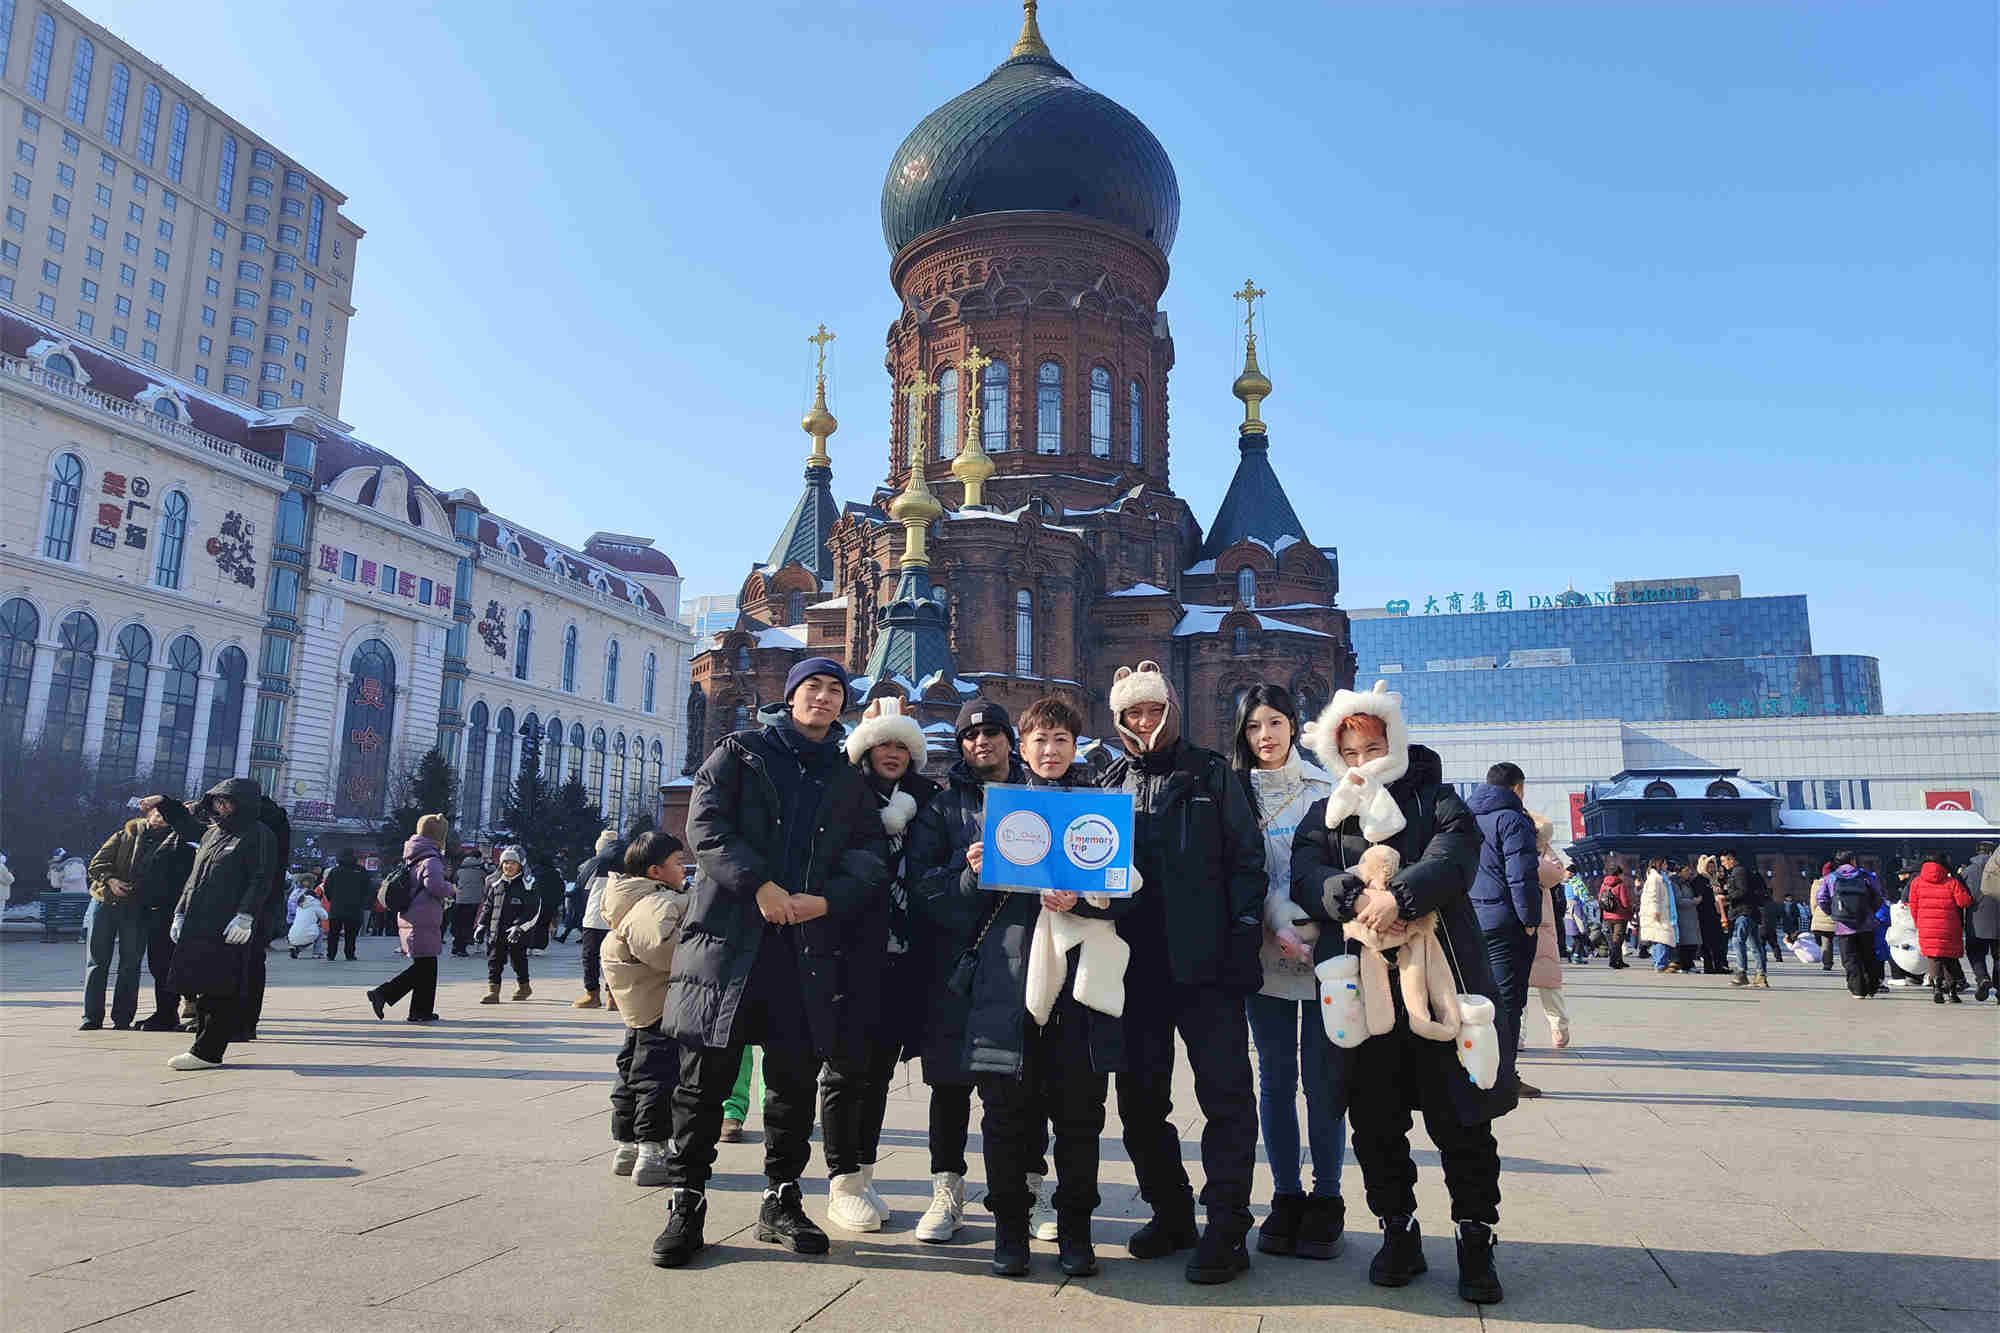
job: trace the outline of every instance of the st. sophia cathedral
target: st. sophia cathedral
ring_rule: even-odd
[[[1254,283],[1236,293],[1248,317],[1236,473],[1207,532],[1172,486],[1167,384],[1175,350],[1162,300],[1179,216],[1178,180],[1163,147],[1137,116],[1081,83],[1049,51],[1028,0],[1021,34],[1008,57],[981,82],[924,117],[893,156],[881,192],[881,214],[899,312],[886,331],[885,366],[894,385],[887,477],[866,502],[836,503],[827,441],[837,425],[825,399],[825,328],[814,336],[822,365],[814,403],[800,424],[812,441],[800,499],[740,589],[738,622],[693,659],[685,772],[722,738],[780,700],[787,670],[804,655],[832,656],[855,674],[854,710],[881,694],[899,695],[929,733],[933,769],[957,758],[951,724],[963,701],[979,693],[1019,714],[1036,697],[1054,692],[1079,705],[1094,736],[1113,736],[1106,695],[1116,666],[1154,659],[1176,683],[1190,740],[1227,751],[1239,693],[1260,680],[1288,685],[1308,718],[1355,674],[1335,548],[1314,543],[1272,469],[1261,403],[1272,387],[1257,365]],[[686,786],[666,792],[668,821],[678,824]]]

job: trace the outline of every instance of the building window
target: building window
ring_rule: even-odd
[[[115,145],[121,145],[129,90],[130,74],[126,64],[114,64],[104,117],[103,128],[104,135]]]
[[[169,140],[167,169],[170,179],[178,183],[182,178],[189,119],[186,103],[176,101],[172,117]]]
[[[239,375],[225,375],[223,388],[226,394],[240,398],[246,397],[249,391],[249,383],[246,377]]]
[[[581,723],[573,723],[570,730],[569,740],[568,781],[581,783],[585,751],[585,733]]]
[[[492,766],[493,770],[493,809],[496,815],[504,809],[504,803],[513,786],[514,778],[514,753],[518,740],[515,734],[515,716],[511,708],[502,708],[495,718]]]
[[[265,206],[255,203],[246,205],[244,216],[245,224],[260,226],[267,224],[269,217],[269,210]]]
[[[469,834],[476,832],[480,823],[481,796],[485,778],[487,738],[489,711],[484,702],[476,702],[470,712],[461,793],[460,825]]]
[[[226,360],[228,365],[246,367],[250,364],[251,356],[250,350],[246,347],[238,346],[231,346],[226,353]]]
[[[294,291],[292,284],[281,280],[275,280],[272,284],[271,293],[272,301],[280,303],[288,303],[293,299]]]
[[[127,331],[121,327],[115,327],[111,330],[110,341],[115,348],[123,349],[127,342]]]
[[[217,211],[226,215],[232,210],[233,191],[237,154],[237,142],[234,135],[225,135],[222,146],[219,173],[215,199]]]
[[[620,645],[616,639],[607,641],[604,670],[604,702],[616,704],[618,696],[618,678],[620,659]]]
[[[516,678],[524,681],[529,679],[533,622],[532,613],[524,607],[517,618],[514,652],[514,674]]]
[[[47,230],[46,237],[49,248],[54,252],[59,253],[63,252],[66,246],[66,233],[61,229],[51,225]]]
[[[39,630],[39,614],[31,603],[21,598],[13,598],[0,607],[0,743],[17,747],[22,740]]]
[[[165,790],[179,790],[185,775],[191,750],[199,675],[203,659],[201,645],[192,636],[182,635],[171,643],[166,663],[161,712],[158,725],[154,773],[158,775],[158,785]]]
[[[236,274],[238,280],[246,282],[261,282],[263,278],[263,271],[262,266],[252,261],[244,260],[239,262]]]
[[[324,203],[323,196],[315,192],[312,198],[307,231],[306,248],[306,259],[309,264],[317,264],[320,259],[320,249]]]
[[[607,754],[607,738],[604,729],[600,727],[592,731],[588,793],[601,806],[603,802],[604,783]]]
[[[392,649],[381,639],[369,639],[357,647],[350,660],[350,677],[343,733],[338,739],[341,759],[335,798],[336,815],[373,818],[381,813],[393,740],[396,670]]]
[[[37,153],[36,145],[24,139],[17,139],[16,152],[17,160],[32,166],[35,162]]]
[[[1233,652],[1236,657],[1248,656],[1250,649],[1248,628],[1240,625],[1233,630]]]
[[[94,324],[94,318],[90,313],[79,311],[76,317],[76,326],[78,331],[87,335],[92,332]]]
[[[160,587],[180,589],[188,523],[189,503],[182,491],[168,491],[161,504],[156,540],[156,559],[155,580]],[[155,413],[171,420],[177,413],[172,400],[163,396],[155,400]]]
[[[572,625],[565,628],[563,643],[561,678],[563,691],[574,693],[576,687],[575,680],[577,659],[578,639],[576,627]]]
[[[47,293],[42,293],[37,295],[37,312],[45,318],[54,318],[56,311],[56,304],[53,296]]]
[[[86,38],[79,36],[74,43],[72,69],[66,112],[69,119],[80,125],[85,123],[94,62],[94,44]]]
[[[686,711],[687,743],[682,773],[692,773],[699,765],[704,749],[707,704],[705,695],[697,688],[692,688],[688,699]]]
[[[223,650],[217,660],[217,677],[211,702],[203,779],[203,786],[211,785],[235,774],[248,668],[247,655],[239,648],[232,646]]]
[[[141,122],[135,151],[140,161],[149,166],[153,164],[155,156],[161,100],[161,92],[157,85],[148,83],[142,96]]]
[[[247,317],[237,316],[232,318],[230,326],[231,337],[249,338],[255,335],[255,322]],[[248,365],[247,358],[242,364]],[[246,358],[248,354],[246,348],[245,352]]]
[[[197,365],[194,369],[194,381],[197,385],[206,386],[210,380],[209,368],[205,365]]]
[[[934,456],[941,461],[955,457],[959,446],[959,395],[957,370],[947,367],[938,374],[938,434]]]
[[[1257,574],[1254,569],[1247,566],[1238,570],[1236,584],[1236,599],[1242,605],[1248,608],[1254,608],[1257,604]]]
[[[1060,454],[1062,450],[1062,367],[1054,361],[1046,361],[1038,368],[1036,396],[1037,413],[1036,430],[1037,452],[1046,455]]]
[[[655,709],[657,674],[657,654],[649,652],[645,660],[643,680],[642,709],[647,713],[653,713]]]
[[[114,777],[128,777],[136,773],[142,721],[152,647],[152,637],[141,625],[131,624],[126,626],[118,635],[108,694],[103,737],[102,772]]]
[[[627,762],[627,737],[621,732],[615,736],[612,746],[612,760],[606,797],[609,807],[606,812],[610,828],[623,830],[626,792],[625,786]]]
[[[300,242],[300,232],[296,226],[281,223],[277,230],[277,243],[282,246],[288,246],[297,247]]]
[[[56,459],[52,471],[44,527],[42,554],[48,558],[66,561],[73,559],[84,469],[79,456],[65,452]],[[74,371],[67,358],[58,354],[46,357],[43,368],[50,373],[73,379]]]
[[[564,729],[559,717],[552,716],[546,723],[545,740],[541,756],[541,771],[552,785],[561,785],[563,781],[562,753],[564,737]]]
[[[1143,394],[1139,381],[1133,378],[1128,385],[1128,436],[1129,462],[1135,465],[1143,465]]]
[[[1092,456],[1108,459],[1111,454],[1112,412],[1112,379],[1109,371],[1102,367],[1094,367],[1091,372],[1090,405],[1090,444]]]
[[[97,625],[86,613],[73,611],[61,624],[53,664],[43,743],[62,755],[77,755],[81,752],[98,637]]]
[[[269,149],[257,148],[252,151],[252,165],[256,168],[268,170],[275,168],[275,157]]]
[[[172,213],[177,211],[178,197],[173,191],[163,189],[160,201],[163,211]]]
[[[252,176],[249,180],[247,192],[252,198],[271,198],[273,193],[273,184],[269,179],[258,176]]]
[[[32,181],[26,176],[17,172],[12,174],[11,181],[11,190],[14,196],[26,200],[31,197],[32,189]]]
[[[1005,452],[1009,447],[1008,417],[1009,373],[1006,363],[996,359],[984,372],[981,388],[982,402],[982,448],[989,453]]]
[[[37,100],[45,102],[55,39],[55,23],[49,14],[43,13],[37,16],[27,82],[28,92]]]
[[[167,294],[165,284],[158,279],[149,280],[149,297],[154,300],[164,302]]]
[[[1032,594],[1027,590],[1018,590],[1016,598],[1016,628],[1014,662],[1014,673],[1019,676],[1031,676],[1034,671],[1034,615]]]

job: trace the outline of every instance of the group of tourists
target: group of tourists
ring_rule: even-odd
[[[975,697],[956,718],[957,759],[940,784],[922,775],[926,736],[894,697],[874,700],[850,732],[838,720],[853,702],[840,664],[815,657],[791,670],[778,719],[723,738],[694,777],[685,847],[664,832],[635,838],[591,897],[602,975],[627,1029],[613,1096],[613,1172],[669,1187],[668,1218],[650,1253],[659,1267],[682,1267],[705,1248],[709,1178],[727,1117],[739,1125],[748,1050],[762,1050],[765,1190],[753,1234],[798,1254],[824,1254],[828,1236],[806,1213],[801,1192],[816,1114],[822,1128],[831,1227],[878,1231],[891,1213],[873,1181],[890,1080],[901,1059],[919,1059],[928,1094],[932,1201],[914,1228],[919,1241],[945,1243],[963,1230],[972,1099],[979,1099],[994,1273],[1028,1274],[1033,1240],[1052,1241],[1064,1275],[1098,1272],[1091,1231],[1107,1105],[1115,1091],[1124,1143],[1151,1214],[1126,1245],[1141,1260],[1187,1252],[1188,1281],[1226,1283],[1250,1268],[1253,1170],[1261,1131],[1277,1188],[1254,1244],[1263,1253],[1324,1260],[1338,1251],[1346,1221],[1339,1181],[1346,1121],[1382,1241],[1369,1272],[1378,1285],[1403,1286],[1424,1272],[1408,1131],[1419,1113],[1444,1165],[1465,1300],[1500,1301],[1493,1242],[1501,1191],[1492,1121],[1515,1106],[1519,1007],[1504,1000],[1474,887],[1484,874],[1480,820],[1443,780],[1439,756],[1409,741],[1397,694],[1344,691],[1308,727],[1285,689],[1263,684],[1244,696],[1228,757],[1190,743],[1171,681],[1151,662],[1119,670],[1109,696],[1123,753],[1100,769],[1078,757],[1085,721],[1063,698],[1038,699],[1016,720],[999,702]],[[982,888],[985,797],[991,784],[1124,791],[1134,800],[1131,893],[1122,896]],[[1199,1201],[1172,1121],[1176,1036],[1186,1053],[1203,1119]],[[1328,985],[1357,1016],[1352,1031],[1318,1015]],[[1528,939],[1554,914],[1538,910],[1512,932]],[[1304,1086],[1310,1188],[1295,1097]]]

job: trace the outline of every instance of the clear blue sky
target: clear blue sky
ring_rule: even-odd
[[[1740,572],[1747,593],[1808,593],[1818,651],[1878,654],[1891,712],[2000,708],[2000,572],[1996,572],[1996,31],[1988,4],[1270,4],[1046,2],[1041,27],[1059,59],[1149,123],[1177,165],[1184,207],[1167,300],[1179,352],[1171,399],[1175,487],[1209,519],[1234,467],[1235,290],[1247,274],[1268,290],[1273,458],[1316,542],[1341,547],[1345,606],[1452,592],[1606,587],[1614,579]],[[1003,59],[1019,25],[1015,3],[470,4],[231,5],[214,0],[81,0],[84,8],[341,189],[367,235],[358,264],[343,417],[440,485],[473,485],[492,507],[572,543],[598,528],[657,535],[697,592],[731,592],[768,546],[799,484],[812,326],[837,329],[836,490],[863,498],[883,470],[890,399],[880,341],[895,310],[877,212],[882,171],[908,128]]]

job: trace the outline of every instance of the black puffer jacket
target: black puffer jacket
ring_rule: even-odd
[[[168,827],[166,839],[145,863],[137,886],[139,902],[149,911],[171,912],[186,885],[204,828],[180,800],[166,796],[159,807]]]
[[[324,885],[328,898],[330,917],[341,920],[360,920],[370,910],[377,888],[366,871],[359,863],[342,860],[326,873]]]
[[[1025,1004],[1028,964],[1034,930],[1042,909],[1040,895],[1034,893],[978,891],[980,920],[1000,899],[1005,903],[980,948],[966,1028],[965,1064],[975,1075],[1019,1075],[1023,1072],[1026,1035],[1031,1019]],[[1049,1023],[1086,1023],[1093,1070],[1099,1074],[1124,1070],[1123,1020],[1087,1008],[1073,996],[1077,959],[1072,955],[1068,974]],[[1053,782],[1028,774],[1028,786],[1090,789],[1097,785],[1095,772],[1086,765],[1076,764],[1062,780]],[[1109,899],[1109,906],[1101,909],[1081,900],[1070,910],[1075,916],[1115,920],[1129,913],[1137,897]]]
[[[1485,951],[1483,933],[1467,893],[1478,867],[1482,838],[1476,819],[1453,790],[1442,783],[1442,760],[1426,746],[1410,745],[1408,772],[1387,787],[1407,821],[1404,829],[1387,841],[1399,854],[1403,865],[1390,884],[1405,920],[1436,911],[1444,950],[1459,992],[1483,996],[1495,1002],[1502,1063],[1493,1089],[1484,1092],[1464,1076],[1448,1079],[1454,1106],[1465,1124],[1481,1123],[1506,1113],[1517,1103],[1515,1056],[1517,1024],[1501,1005]],[[1350,869],[1370,846],[1353,815],[1336,830],[1327,829],[1324,797],[1307,811],[1294,836],[1291,872],[1293,903],[1306,915],[1325,924],[1315,948],[1316,963],[1346,949],[1338,924],[1352,918],[1363,886]],[[1323,1054],[1336,1061],[1351,1061],[1353,1052],[1333,1045],[1322,1032]],[[1439,1060],[1456,1061],[1448,1043],[1436,1043]]]
[[[1267,888],[1263,840],[1244,785],[1220,755],[1177,738],[1161,751],[1114,760],[1098,786],[1132,793],[1135,803],[1134,854],[1144,882],[1118,929],[1134,948],[1127,974],[1128,1011],[1169,982],[1222,987],[1248,996],[1262,988],[1262,914]]]
[[[212,810],[211,799],[224,796],[236,800],[236,808],[227,820],[216,819],[202,835],[187,880],[175,910],[183,918],[182,939],[220,937],[232,919],[241,913],[257,918],[264,909],[278,861],[275,838],[259,820],[259,786],[252,780],[232,777],[213,786],[202,804],[204,814]]]
[[[884,828],[888,859],[888,886],[890,901],[886,947],[888,954],[877,1033],[884,1042],[896,1041],[899,1059],[920,1057],[930,978],[930,961],[922,949],[917,920],[910,906],[908,843],[918,816],[940,790],[939,784],[912,769],[886,788],[858,766],[880,813],[885,815],[893,795],[905,794],[915,801],[917,813],[899,832]]]
[[[1740,862],[1726,874],[1723,894],[1729,920],[1733,923],[1738,917],[1747,916],[1762,922],[1764,908],[1770,900],[1770,894],[1763,875],[1747,862]]]
[[[962,758],[949,769],[945,786],[918,814],[906,848],[912,914],[916,927],[917,951],[928,965],[923,1024],[919,1045],[927,1084],[968,1084],[975,1080],[965,1062],[966,1028],[971,999],[951,992],[946,983],[995,904],[978,888],[978,876],[967,864],[966,850],[982,837],[985,782]],[[1029,774],[1017,756],[1010,756],[1007,785],[1025,785]]]
[[[886,841],[875,802],[859,773],[842,759],[830,765],[810,829],[783,828],[784,801],[772,766],[798,763],[778,725],[728,735],[709,755],[695,777],[686,829],[700,872],[676,950],[665,1003],[664,1029],[680,1041],[716,1048],[728,1046],[745,988],[767,929],[756,905],[756,890],[766,882],[828,899],[827,915],[789,928],[798,947],[810,1031],[821,1058],[860,1058],[866,1051],[879,1010],[888,917]],[[805,839],[805,883],[784,884],[788,840]]]

